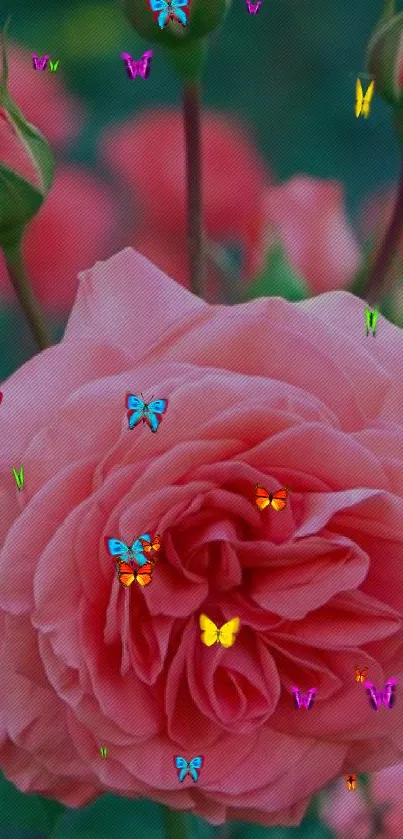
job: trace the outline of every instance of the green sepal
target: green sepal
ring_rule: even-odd
[[[177,44],[172,48],[166,47],[165,51],[171,63],[174,67],[183,84],[193,84],[199,80],[201,76],[208,49],[207,39],[203,38],[195,42],[188,42]]]
[[[309,297],[309,289],[304,279],[288,262],[283,245],[280,241],[276,241],[272,246],[266,255],[264,268],[261,272],[254,280],[246,291],[245,298],[247,300],[259,297],[276,296],[280,296],[291,301],[296,301],[303,300]]]
[[[2,34],[1,55],[2,74],[0,85],[0,105],[7,115],[7,119],[32,162],[38,176],[39,186],[35,186],[10,168],[0,165],[0,246],[4,248],[9,239],[20,235],[21,230],[36,214],[53,183],[55,168],[55,161],[49,145],[44,136],[31,124],[24,117],[22,113],[9,95],[7,86],[8,78],[8,65],[5,38],[9,23],[8,19]]]
[[[24,227],[36,214],[44,201],[42,193],[14,172],[0,165],[0,247],[4,250],[14,247],[21,239]]]

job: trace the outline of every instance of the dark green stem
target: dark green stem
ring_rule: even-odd
[[[33,292],[25,270],[21,247],[22,241],[20,237],[17,242],[3,249],[7,269],[18,300],[27,320],[39,350],[46,349],[52,345],[52,340],[47,328],[43,315]]]
[[[387,22],[396,12],[396,0],[384,0],[384,8],[383,8],[381,21]]]
[[[387,284],[387,274],[393,260],[401,237],[403,233],[403,165],[402,165],[396,198],[394,207],[390,221],[377,253],[371,267],[362,291],[362,297],[367,300],[371,306],[378,305]]]
[[[205,270],[203,246],[203,217],[202,200],[201,123],[200,86],[198,82],[184,84],[183,106],[184,110],[184,122],[186,153],[187,214],[188,234],[188,252],[191,290],[195,295],[204,298],[204,282]]]
[[[191,834],[189,818],[190,818],[188,811],[174,811],[163,805],[161,805],[163,815],[164,831],[165,839],[190,839]]]

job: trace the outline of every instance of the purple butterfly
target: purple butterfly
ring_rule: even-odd
[[[397,680],[393,678],[386,682],[384,690],[376,690],[375,686],[370,682],[365,682],[364,685],[367,691],[371,705],[375,711],[383,704],[389,708],[393,708],[396,700],[395,689],[397,682]]]
[[[133,79],[138,75],[145,79],[147,79],[151,70],[151,59],[153,54],[153,50],[148,50],[143,55],[140,60],[136,61],[131,55],[125,52],[121,53],[121,57],[126,63],[126,71],[129,78]]]
[[[293,699],[295,707],[299,709],[304,706],[308,711],[312,708],[315,695],[318,689],[314,688],[307,691],[305,697],[297,687],[293,687],[292,691],[294,695]]]
[[[36,70],[40,70],[44,71],[46,68],[50,55],[45,55],[42,57],[40,57],[36,54],[32,54],[33,64],[34,69]]]
[[[248,8],[249,14],[257,14],[262,4],[262,0],[257,0],[257,2],[252,4],[252,0],[246,0],[246,1]]]

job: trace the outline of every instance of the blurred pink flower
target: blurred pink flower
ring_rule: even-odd
[[[186,175],[183,118],[180,112],[173,110],[152,110],[123,124],[108,129],[101,143],[101,155],[112,170],[120,175],[134,192],[143,223],[157,228],[163,234],[186,235]],[[261,251],[263,216],[262,211],[264,190],[269,174],[245,129],[234,120],[216,113],[206,112],[203,117],[202,141],[204,214],[205,229],[209,237],[220,242],[241,242],[246,250],[245,269],[247,274],[253,269]]]
[[[299,175],[277,186],[271,185],[266,192],[266,236],[269,244],[277,230],[291,264],[299,270],[314,293],[319,293],[348,286],[361,262],[360,249],[346,218],[343,202],[343,188],[338,182],[321,180],[304,175]]]
[[[380,771],[371,776],[371,787],[374,800],[379,807],[385,808],[385,812],[383,820],[383,830],[382,839],[402,839],[403,835],[403,764],[396,766],[391,766]]]
[[[331,790],[325,793],[323,799],[320,803],[320,816],[323,821],[336,835],[338,839],[372,839],[372,825],[370,813],[366,803],[361,794],[358,786],[356,791],[347,790],[344,780],[339,780]]]
[[[6,46],[9,66],[9,74],[8,85],[10,94],[28,121],[41,131],[52,144],[59,145],[66,142],[78,133],[82,125],[84,114],[84,109],[80,101],[68,93],[63,83],[63,68],[61,63],[56,74],[45,71],[37,71],[33,69],[32,53],[28,50],[7,40]]]
[[[232,818],[270,824],[297,825],[311,796],[345,771],[373,771],[403,759],[403,703],[386,713],[372,712],[364,689],[354,681],[354,665],[364,659],[374,683],[403,674],[402,589],[403,407],[401,396],[403,333],[380,317],[376,341],[365,337],[362,301],[338,291],[295,305],[279,298],[259,299],[238,307],[210,306],[167,278],[143,258],[128,249],[82,275],[76,302],[62,342],[32,359],[4,383],[0,422],[1,456],[0,579],[0,766],[19,789],[51,796],[77,808],[108,790],[127,796],[145,796],[179,809],[191,809],[215,825]],[[164,552],[148,589],[120,587],[103,538],[115,535],[127,541],[145,530],[162,535]],[[169,397],[168,411],[156,436],[143,426],[129,433],[124,405],[126,391]],[[204,647],[197,619],[202,610],[219,623],[239,614],[242,625],[234,647]],[[290,489],[290,503],[281,515],[269,510],[260,514],[252,499],[256,482],[272,490],[285,483]],[[199,782],[178,783],[171,756],[204,754]],[[318,687],[315,707],[310,713],[293,709],[291,687]],[[17,493],[9,467],[24,463],[25,490]],[[108,747],[108,760],[100,760],[99,744]]]
[[[23,251],[29,276],[36,295],[46,309],[61,313],[69,312],[76,293],[78,272],[96,260],[110,255],[117,242],[117,232],[118,209],[106,185],[83,167],[72,165],[60,165],[57,170],[54,185],[37,215],[27,227],[23,244]],[[3,256],[0,250],[0,297],[15,300],[13,291],[6,269]]]

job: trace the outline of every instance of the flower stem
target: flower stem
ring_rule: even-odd
[[[384,4],[381,21],[387,22],[395,13],[396,9],[396,0],[384,0]]]
[[[4,248],[4,255],[7,269],[18,300],[25,315],[39,350],[46,349],[52,345],[52,340],[47,328],[43,315],[31,287],[26,273],[22,256],[21,241],[20,237],[18,241]]]
[[[163,816],[164,829],[165,839],[189,839],[191,835],[189,820],[189,814],[185,811],[174,811],[163,805],[161,805]]]
[[[403,233],[403,159],[397,192],[394,207],[390,221],[373,263],[371,267],[365,284],[361,295],[366,299],[371,306],[378,304],[387,284],[387,273],[395,255],[399,240]]]
[[[183,98],[186,153],[187,212],[188,226],[188,251],[191,291],[200,297],[204,297],[204,276],[205,272],[203,238],[202,183],[201,142],[201,125],[200,86],[198,82],[185,83]]]

